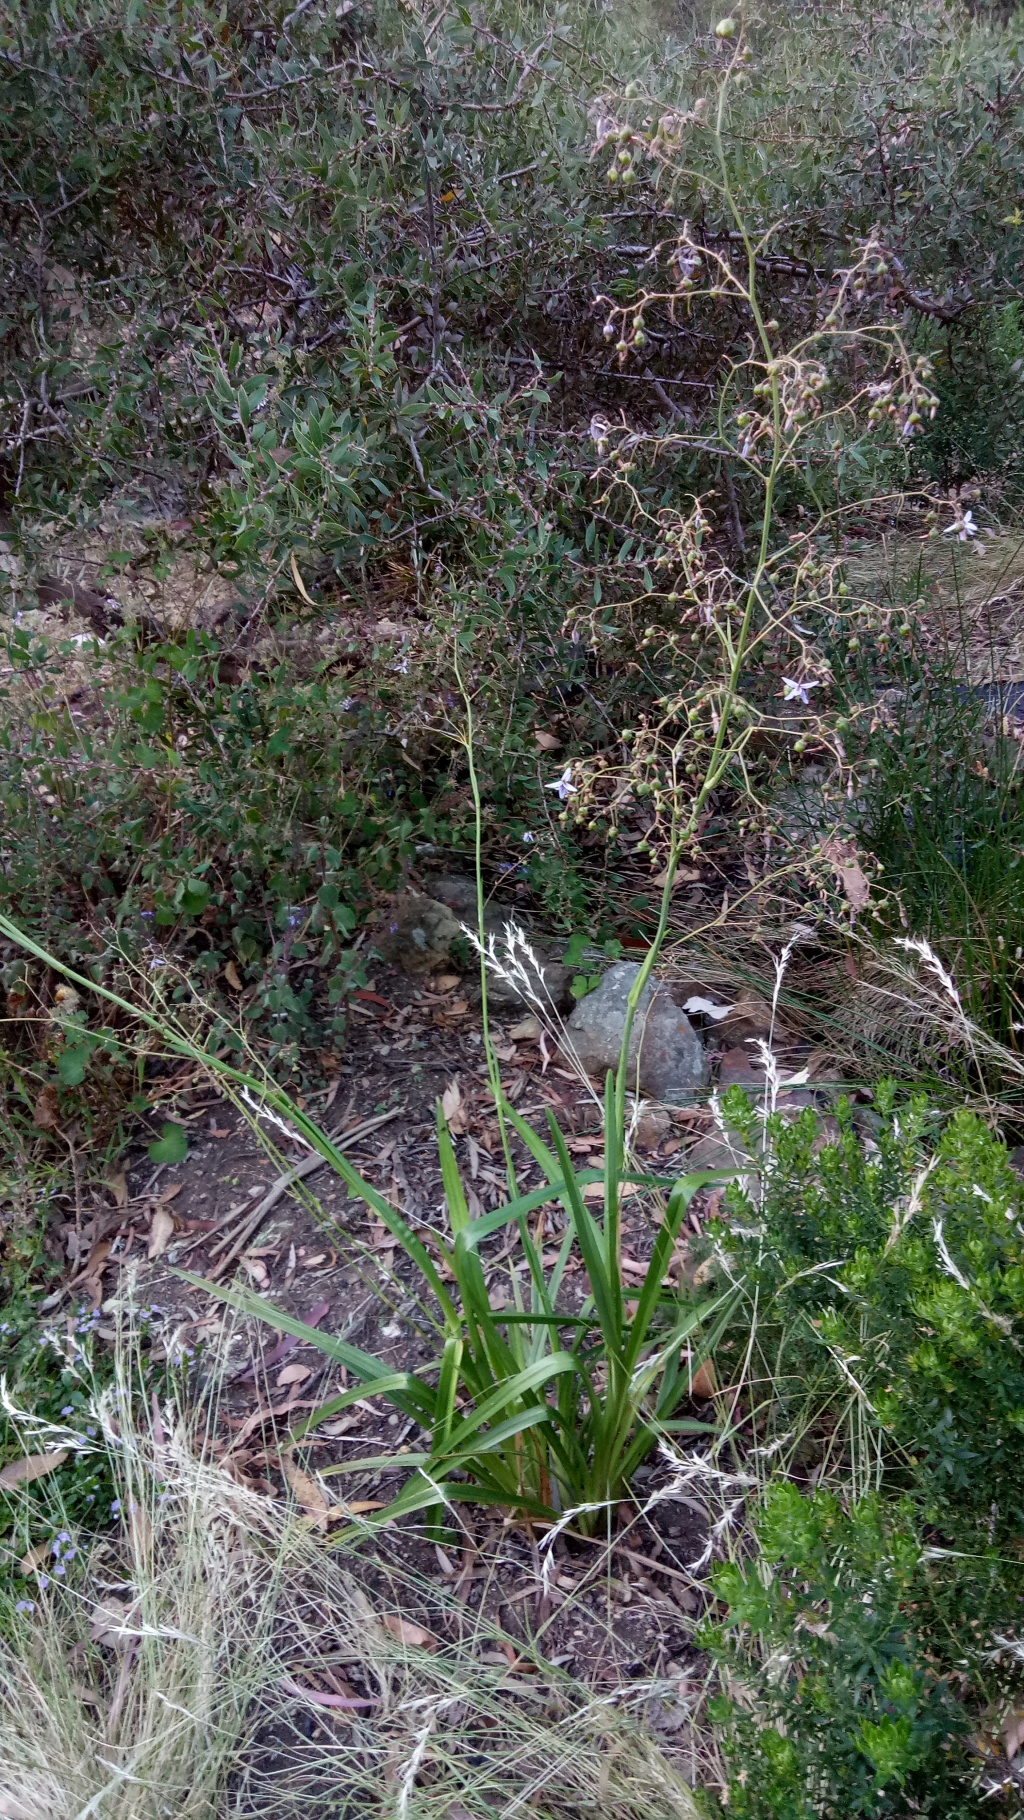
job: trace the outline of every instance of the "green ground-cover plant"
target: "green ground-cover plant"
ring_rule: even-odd
[[[743,1682],[754,1672],[758,1691],[756,1712],[725,1696],[711,1703],[711,1715],[724,1729],[733,1768],[727,1811],[754,1820],[815,1820],[820,1816],[925,1814],[950,1820],[992,1811],[992,1803],[977,1786],[977,1759],[970,1759],[970,1715],[958,1699],[957,1675],[937,1673],[930,1640],[916,1615],[933,1590],[911,1510],[869,1494],[847,1511],[836,1495],[779,1482],[771,1487],[756,1520],[753,1561],[717,1568],[712,1584],[725,1616],[705,1626],[702,1641]]]
[[[1016,689],[966,685],[956,653],[922,649],[898,613],[894,616],[910,635],[886,642],[886,649],[836,662],[839,683],[853,719],[847,742],[862,761],[863,791],[849,818],[866,846],[882,865],[881,884],[895,895],[898,919],[931,942],[957,977],[964,1005],[974,1020],[1012,1050],[1017,1050],[1023,1013],[1020,949],[1024,938],[1018,881],[1024,860],[1024,816],[1019,745],[1013,734]]]
[[[845,1101],[836,1108],[837,1136],[822,1143],[815,1114],[768,1121],[769,1157],[755,1196],[734,1184],[715,1241],[722,1282],[741,1290],[744,1312],[716,1356],[761,1493],[755,1541],[714,1574],[726,1614],[705,1639],[752,1695],[715,1708],[734,1750],[731,1802],[750,1815],[929,1812],[944,1817],[985,1811],[1001,1783],[983,1759],[1020,1697],[1020,1529],[1024,1492],[1021,1185],[1003,1145],[972,1112],[944,1119],[921,1097],[903,1101],[887,1086],[877,1092],[869,1131]],[[735,1093],[724,1108],[733,1127],[755,1138],[756,1115]]]
[[[40,661],[29,700],[11,690],[3,735],[4,897],[66,957],[126,984],[132,965],[178,965],[213,994],[229,960],[248,985],[247,1015],[261,1021],[276,1054],[300,1037],[342,1035],[346,993],[361,980],[351,939],[372,891],[412,852],[413,836],[437,835],[439,827],[420,802],[385,800],[386,779],[366,780],[366,716],[345,711],[345,681],[278,670],[228,686],[217,677],[223,643],[212,635],[190,632],[186,640],[135,651],[130,642],[101,657],[107,680],[102,724],[84,724],[64,702],[42,699],[55,653]]]

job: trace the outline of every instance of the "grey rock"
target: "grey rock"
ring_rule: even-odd
[[[439,883],[472,888],[472,905],[466,901],[467,893],[449,892],[446,903],[424,893],[408,892],[396,895],[375,942],[383,958],[411,975],[425,975],[454,965],[454,943],[463,943],[462,965],[465,959],[466,929],[477,929],[475,887],[465,880],[447,880]],[[530,986],[544,1005],[563,1006],[567,1001],[573,970],[549,958],[544,949],[528,936],[537,966],[529,969]],[[488,968],[488,995],[495,1008],[516,1007],[531,1004],[530,992],[513,981],[504,980]],[[492,907],[484,913],[485,936],[494,937],[500,962],[504,960],[505,933],[517,917],[511,910]]]
[[[499,976],[492,967],[488,967],[488,995],[490,1002],[497,1007],[532,1006],[538,997],[543,1008],[552,1005],[561,1008],[569,999],[573,969],[546,957],[531,941],[531,945],[537,964],[535,968],[526,965],[530,983],[530,991],[522,989],[515,980],[508,980]],[[503,957],[503,944],[499,936],[497,944],[499,958]]]
[[[396,895],[375,943],[383,957],[409,974],[424,974],[442,969],[450,962],[452,944],[461,934],[461,921],[446,905],[421,893],[408,892]]]
[[[475,926],[477,905],[477,889],[475,880],[469,876],[443,875],[429,880],[432,896]]]
[[[488,994],[490,1002],[498,1008],[532,1006],[538,998],[542,1007],[562,1007],[569,999],[573,970],[552,958],[546,943],[538,939],[517,910],[493,905],[484,912],[484,931],[490,948],[492,939],[501,973],[492,965],[488,964]],[[509,967],[508,937],[513,929],[517,929],[525,938],[534,959],[532,966],[524,954],[521,943],[515,943],[515,968]],[[525,968],[527,980],[520,984],[515,971],[520,968]],[[506,970],[512,973],[512,978],[501,977]]]
[[[708,1059],[698,1035],[664,983],[649,981],[639,1004],[630,1042],[629,1057],[632,1084],[636,1082],[639,1063],[639,1091],[654,1100],[671,1105],[691,1104],[696,1091],[708,1082]],[[580,1001],[566,1025],[575,1053],[588,1072],[601,1078],[616,1065],[625,1024],[628,995],[640,970],[638,962],[618,962],[608,969],[596,990]]]

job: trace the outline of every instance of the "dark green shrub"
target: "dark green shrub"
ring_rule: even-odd
[[[930,1588],[911,1509],[869,1495],[848,1511],[830,1492],[803,1493],[791,1484],[773,1485],[756,1524],[757,1557],[750,1564],[721,1566],[714,1574],[713,1591],[727,1609],[719,1624],[705,1626],[703,1641],[741,1681],[749,1678],[751,1662],[761,1666],[754,1713],[740,1700],[719,1698],[710,1715],[722,1726],[736,1770],[730,1784],[728,1812],[745,1820],[823,1820],[834,1816],[923,1814],[947,1820],[984,1812],[969,1751],[969,1721],[948,1675],[936,1674],[927,1635],[914,1617]]]
[[[970,1741],[994,1729],[1023,1686],[1019,1637],[1024,1621],[1020,1544],[1024,1511],[1024,1237],[1022,1186],[1003,1145],[974,1113],[956,1113],[942,1128],[922,1098],[898,1106],[893,1088],[881,1088],[869,1136],[848,1101],[837,1107],[838,1137],[822,1146],[816,1114],[807,1109],[789,1127],[770,1119],[771,1158],[759,1205],[734,1186],[716,1240],[730,1277],[743,1283],[756,1324],[739,1331],[718,1356],[723,1374],[742,1374],[748,1434],[773,1459],[752,1558],[719,1569],[714,1588],[729,1610],[707,1641],[750,1684],[757,1721],[742,1703],[717,1709],[738,1754],[729,1810],[756,1816],[928,1813],[944,1819],[981,1811],[981,1766]],[[750,1128],[753,1114],[735,1089],[725,1107],[736,1128]]]

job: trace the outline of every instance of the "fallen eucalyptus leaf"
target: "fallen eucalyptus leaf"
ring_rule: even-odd
[[[60,1468],[69,1457],[69,1449],[62,1448],[55,1451],[26,1456],[10,1462],[0,1471],[0,1487],[6,1489],[19,1484],[32,1482]]]

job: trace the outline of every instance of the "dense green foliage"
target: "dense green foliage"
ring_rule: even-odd
[[[774,1131],[773,1158],[759,1207],[734,1187],[718,1237],[728,1275],[757,1308],[748,1378],[749,1422],[772,1460],[753,1559],[723,1566],[714,1579],[727,1616],[706,1640],[745,1680],[753,1663],[764,1663],[755,1710],[782,1727],[782,1736],[758,1728],[742,1704],[716,1709],[740,1754],[732,1808],[751,1817],[919,1812],[947,1817],[990,1810],[999,1776],[978,1751],[1021,1697],[1021,1524],[1024,1513],[1024,1379],[1019,1340],[1024,1314],[1024,1240],[1020,1184],[1003,1147],[974,1114],[960,1113],[939,1130],[923,1099],[896,1108],[892,1090],[881,1090],[871,1143],[855,1129],[850,1105],[838,1107],[839,1136],[821,1148],[813,1113]],[[751,1338],[745,1321],[732,1341],[733,1373]],[[750,1114],[736,1101],[730,1112],[742,1124]]]

